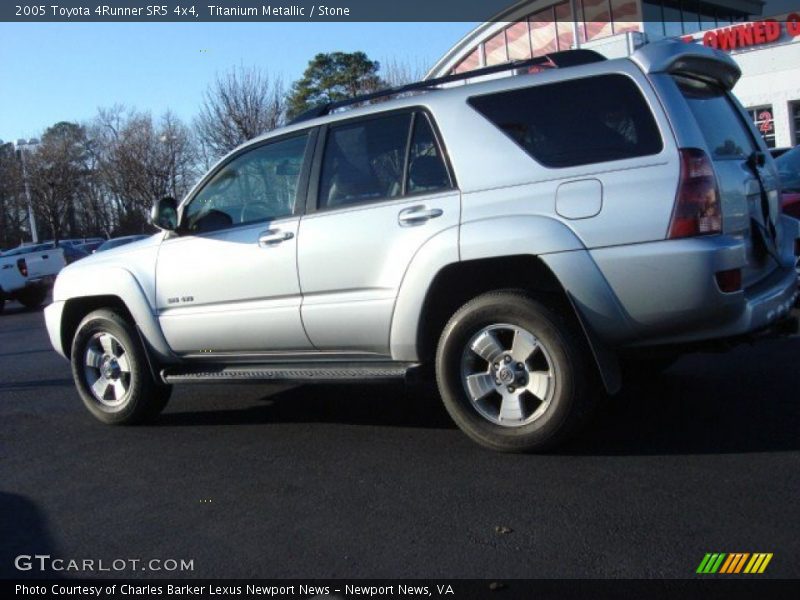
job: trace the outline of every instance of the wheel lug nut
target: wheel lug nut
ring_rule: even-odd
[[[517,366],[518,369],[522,369],[524,368],[524,364],[522,362],[518,362],[516,366]]]
[[[505,356],[504,361],[507,363],[511,362],[511,357],[509,356]]]
[[[501,363],[497,362],[493,364],[495,369],[499,369],[500,368],[500,364]]]
[[[515,390],[516,389],[512,386],[510,386],[506,389],[508,389],[508,392],[513,393]]]

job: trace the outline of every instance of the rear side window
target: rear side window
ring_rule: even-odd
[[[756,148],[754,140],[745,123],[725,91],[705,82],[685,77],[676,77],[675,79],[695,118],[713,158],[717,160],[747,158]]]
[[[405,158],[412,113],[402,113],[336,126],[330,128],[326,140],[320,185],[320,207],[335,207],[397,197],[402,193]]]
[[[663,147],[657,124],[640,90],[629,77],[617,73],[515,90],[471,98],[469,104],[509,136],[533,158],[547,167],[562,168],[657,154]]]
[[[406,190],[407,194],[429,193],[451,187],[449,176],[432,128],[427,116],[423,113],[416,113],[414,121],[414,125],[409,152],[409,158]]]

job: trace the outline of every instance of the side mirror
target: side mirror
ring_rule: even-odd
[[[171,197],[165,197],[155,202],[151,210],[151,223],[156,227],[162,230],[171,232],[176,230],[178,226],[178,220],[177,203],[175,199]]]

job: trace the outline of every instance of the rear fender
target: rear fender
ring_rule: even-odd
[[[455,262],[508,256],[529,255],[538,256],[551,270],[562,286],[585,333],[607,390],[612,394],[619,389],[619,370],[617,355],[603,340],[592,322],[598,319],[605,330],[628,322],[613,294],[579,239],[568,227],[556,220],[540,216],[522,215],[481,220],[463,224],[459,230],[446,230],[428,241],[415,256],[402,282],[392,321],[390,345],[393,360],[419,361],[418,332],[427,290],[441,270]],[[510,273],[508,287],[514,287],[513,273]],[[585,277],[590,277],[592,281],[581,281]]]

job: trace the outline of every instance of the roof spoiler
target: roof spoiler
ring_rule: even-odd
[[[741,76],[741,70],[731,57],[720,51],[694,43],[672,40],[667,40],[659,42],[647,44],[636,51],[631,57],[646,74],[663,73],[686,76],[716,84],[727,90],[731,90]]]

